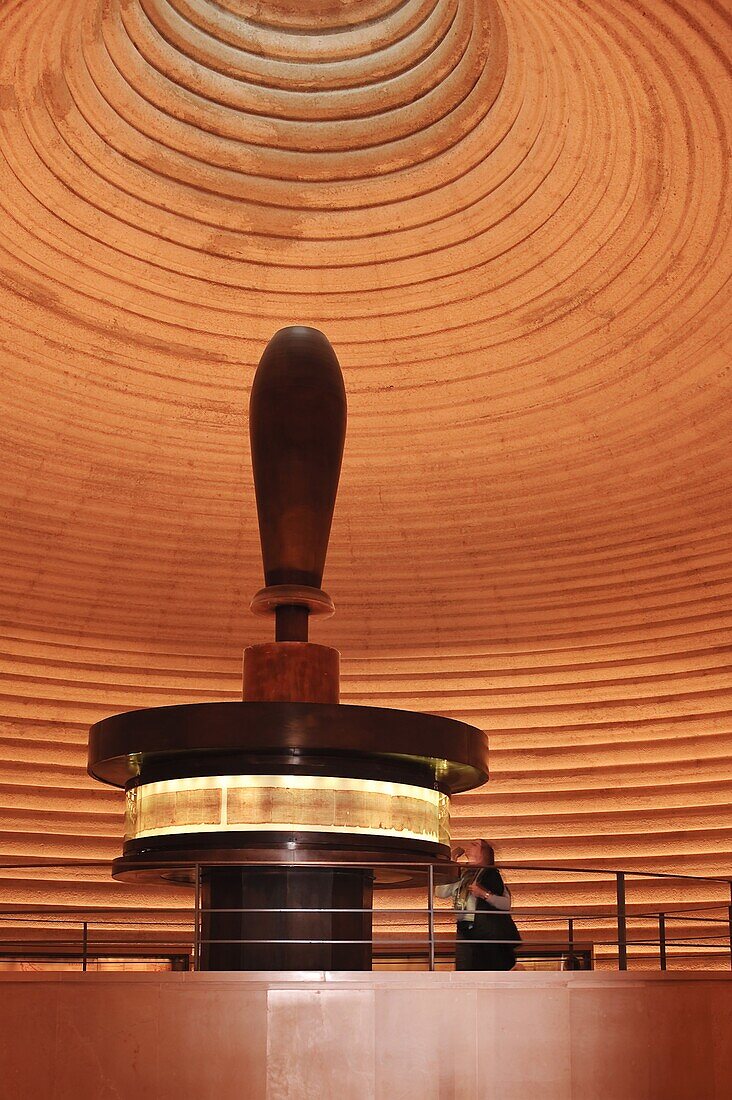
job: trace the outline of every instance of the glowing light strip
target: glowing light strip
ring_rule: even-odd
[[[398,830],[376,829],[355,826],[315,825],[311,823],[282,822],[263,824],[244,824],[240,823],[221,825],[174,825],[135,833],[134,837],[126,835],[125,839],[143,839],[151,837],[193,833],[216,832],[299,832],[358,835],[395,836],[438,843],[438,836],[429,832],[416,832],[408,829]]]
[[[351,791],[417,798],[437,807],[442,796],[439,791],[403,783],[346,777],[334,777],[299,775],[264,775],[254,774],[192,777],[141,784],[136,790],[152,794],[163,793],[175,793],[191,790],[211,790],[261,788],[316,790]]]
[[[294,775],[227,775],[194,777],[142,784],[127,791],[126,839],[137,839],[189,833],[291,831],[400,837],[449,844],[448,812],[449,798],[438,791],[402,783],[349,778]],[[240,791],[244,796],[230,801]],[[251,816],[247,820],[247,805]]]

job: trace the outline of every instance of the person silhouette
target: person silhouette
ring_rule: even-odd
[[[476,839],[454,846],[452,852],[455,862],[464,854],[469,865],[455,882],[436,887],[435,893],[439,897],[452,899],[457,921],[455,969],[505,971],[513,969],[516,961],[516,945],[522,939],[511,915],[511,894],[495,864],[494,849],[485,839]]]

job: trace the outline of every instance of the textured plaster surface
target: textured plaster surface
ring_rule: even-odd
[[[13,859],[110,858],[120,850],[122,799],[84,776],[86,727],[125,707],[238,697],[241,647],[269,636],[245,609],[262,582],[244,413],[254,369],[269,336],[294,321],[322,327],[339,353],[349,397],[349,435],[325,581],[339,611],[314,637],[343,651],[343,701],[432,710],[482,725],[492,736],[492,783],[455,804],[456,834],[489,836],[500,859],[726,872],[730,853],[730,654],[729,147],[729,4],[701,1],[363,0],[340,3],[210,0],[37,0],[2,5],[0,68],[0,618],[3,682],[0,703],[0,855]],[[167,905],[162,892],[126,890],[91,870],[64,881],[51,873],[2,875],[5,902]],[[597,879],[514,875],[521,907],[610,900]],[[636,887],[630,903],[721,900],[723,891],[680,884]]]

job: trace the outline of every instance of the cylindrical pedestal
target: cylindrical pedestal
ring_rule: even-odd
[[[243,681],[244,698],[251,702],[290,702],[294,701],[329,704],[339,702],[339,652],[333,648],[307,642],[288,641],[284,642],[264,643],[248,647],[244,652]]]
[[[373,872],[361,869],[211,867],[203,871],[201,901],[201,944],[200,965],[203,970],[371,970],[372,936]],[[261,912],[274,909],[282,912]]]

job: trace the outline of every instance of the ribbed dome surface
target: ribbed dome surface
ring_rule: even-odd
[[[119,852],[121,799],[84,776],[87,724],[120,708],[238,696],[240,648],[269,634],[245,609],[262,580],[244,413],[254,369],[269,336],[287,323],[320,327],[337,349],[349,396],[349,435],[325,581],[339,612],[313,636],[343,650],[345,701],[437,711],[482,725],[492,734],[492,784],[456,804],[457,832],[494,838],[499,858],[728,872],[731,842],[730,533],[732,529],[729,366],[730,150],[729,5],[709,1],[507,0],[10,0],[0,16],[1,591],[6,676],[0,706],[0,840],[5,857],[107,858]],[[4,900],[108,904],[118,887],[82,880],[68,887],[7,883]],[[518,902],[566,901],[573,891],[562,882],[549,892],[526,885]]]

